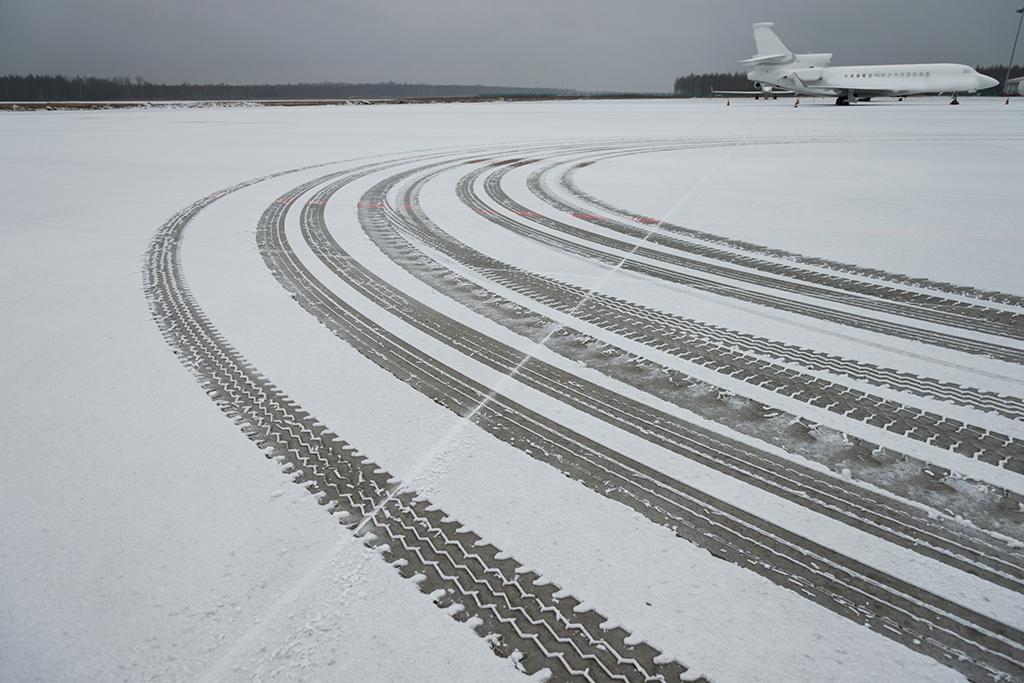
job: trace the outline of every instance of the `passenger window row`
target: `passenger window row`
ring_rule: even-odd
[[[883,73],[877,72],[875,73],[848,73],[846,77],[863,78],[898,77],[929,77],[931,72],[893,72]]]

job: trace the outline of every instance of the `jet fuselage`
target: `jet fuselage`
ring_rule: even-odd
[[[801,63],[803,55],[794,55],[794,63],[788,64],[758,66],[748,73],[748,78],[755,82],[772,85],[809,95],[838,95],[846,93],[904,95],[931,93],[970,93],[998,85],[998,81],[978,73],[973,67],[956,64],[909,64],[858,66],[806,66]]]

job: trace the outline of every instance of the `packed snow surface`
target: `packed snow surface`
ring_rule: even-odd
[[[1024,475],[984,453],[971,457],[890,425],[875,425],[747,380],[519,291],[431,242],[416,245],[443,268],[487,291],[495,310],[527,309],[735,400],[753,401],[820,428],[798,443],[789,430],[756,429],[726,410],[672,400],[572,356],[434,288],[418,267],[382,251],[360,219],[374,185],[406,169],[438,173],[420,187],[417,206],[452,238],[503,263],[636,306],[801,348],[1017,400],[1024,395],[1024,340],[989,329],[951,329],[943,319],[913,320],[912,328],[1007,349],[1005,359],[784,310],[623,268],[619,258],[674,274],[697,272],[640,249],[652,244],[587,221],[616,207],[654,220],[769,248],[962,287],[940,295],[1016,315],[1024,289],[1022,102],[968,97],[955,109],[936,97],[840,108],[822,102],[614,101],[3,113],[0,117],[0,235],[2,422],[5,428],[0,498],[0,680],[524,680],[518,653],[496,658],[497,640],[456,619],[355,536],[221,412],[161,335],[143,292],[147,249],[159,228],[184,206],[243,181],[328,162],[340,163],[269,178],[216,200],[190,220],[180,247],[183,278],[211,323],[252,367],[362,454],[496,548],[618,626],[706,680],[961,681],[967,670],[909,637],[891,636],[701,544],[602,489],[589,486],[428,397],[409,376],[390,371],[335,335],[283,288],[256,244],[263,211],[304,182],[365,163],[396,164],[352,179],[323,208],[327,227],[341,249],[395,290],[537,362],[776,459],[974,532],[1002,553],[1019,548]],[[969,620],[1024,630],[1024,597],[1016,586],[847,522],[671,450],[644,430],[628,430],[474,358],[339,279],[305,239],[300,210],[319,185],[305,191],[285,218],[283,231],[297,258],[325,290],[413,347],[490,390],[658,473],[825,550],[878,570]],[[1008,455],[1024,437],[1024,417],[810,367],[801,372],[999,434]],[[558,219],[605,239],[627,240],[623,249],[537,223],[532,237],[497,226],[495,216],[560,215],[529,188],[529,175],[548,162],[581,163],[572,175],[576,189],[603,202]],[[814,455],[844,439],[868,441],[878,457],[946,471],[931,490]],[[501,207],[480,178],[470,186],[490,208],[471,210],[454,188],[480,164],[514,160],[500,187],[526,211]],[[830,308],[902,326],[902,313],[830,301]],[[553,194],[573,202],[556,169],[542,181]],[[575,245],[606,250],[612,261],[583,258]],[[981,301],[965,289],[1001,292],[1011,298]],[[819,303],[810,292],[785,293],[788,302]],[[758,280],[746,290],[767,298],[778,292]],[[618,157],[598,147],[651,147]],[[968,518],[999,502],[1000,518]],[[963,508],[943,509],[940,494],[966,501]],[[385,196],[400,209],[399,184]]]

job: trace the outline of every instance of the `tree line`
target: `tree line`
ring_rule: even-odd
[[[732,73],[710,73],[698,74],[694,73],[676,78],[674,84],[674,92],[677,96],[688,97],[708,97],[712,95],[712,90],[752,90],[753,86],[744,72],[734,72]],[[994,65],[975,68],[979,73],[996,78],[1001,84],[1006,76],[1006,65]],[[1015,66],[1011,71],[1010,78],[1024,76],[1024,66]],[[983,94],[998,95],[1002,94],[1002,88],[992,88]]]
[[[573,96],[579,93],[557,89],[477,85],[444,85],[399,83],[395,82],[363,83],[328,82],[310,83],[236,85],[232,84],[152,83],[140,78],[115,77],[109,78],[33,74],[0,76],[0,101],[28,102],[95,101],[238,100],[278,100],[383,99],[418,97],[469,97],[482,95]],[[709,97],[713,90],[751,90],[752,84],[743,72],[722,72],[718,73],[694,73],[674,79],[673,94],[680,97]],[[1006,65],[976,67],[979,72],[1002,81],[1006,74]],[[1014,66],[1010,78],[1024,76],[1024,66]],[[999,95],[1003,89],[994,87],[985,94]]]
[[[72,77],[57,75],[0,75],[0,101],[49,102],[63,101],[182,100],[258,100],[291,99],[295,100],[400,98],[409,97],[450,97],[484,95],[547,95],[564,94],[561,90],[538,88],[524,88],[478,85],[440,85],[387,82],[377,83],[348,83],[336,82],[246,85],[220,84],[166,84],[152,83],[140,78],[118,77],[114,78]]]

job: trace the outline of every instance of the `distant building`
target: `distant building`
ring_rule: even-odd
[[[1024,95],[1024,77],[1017,77],[1019,78],[1014,78],[1007,81],[1005,90],[1006,94],[1019,96]]]

